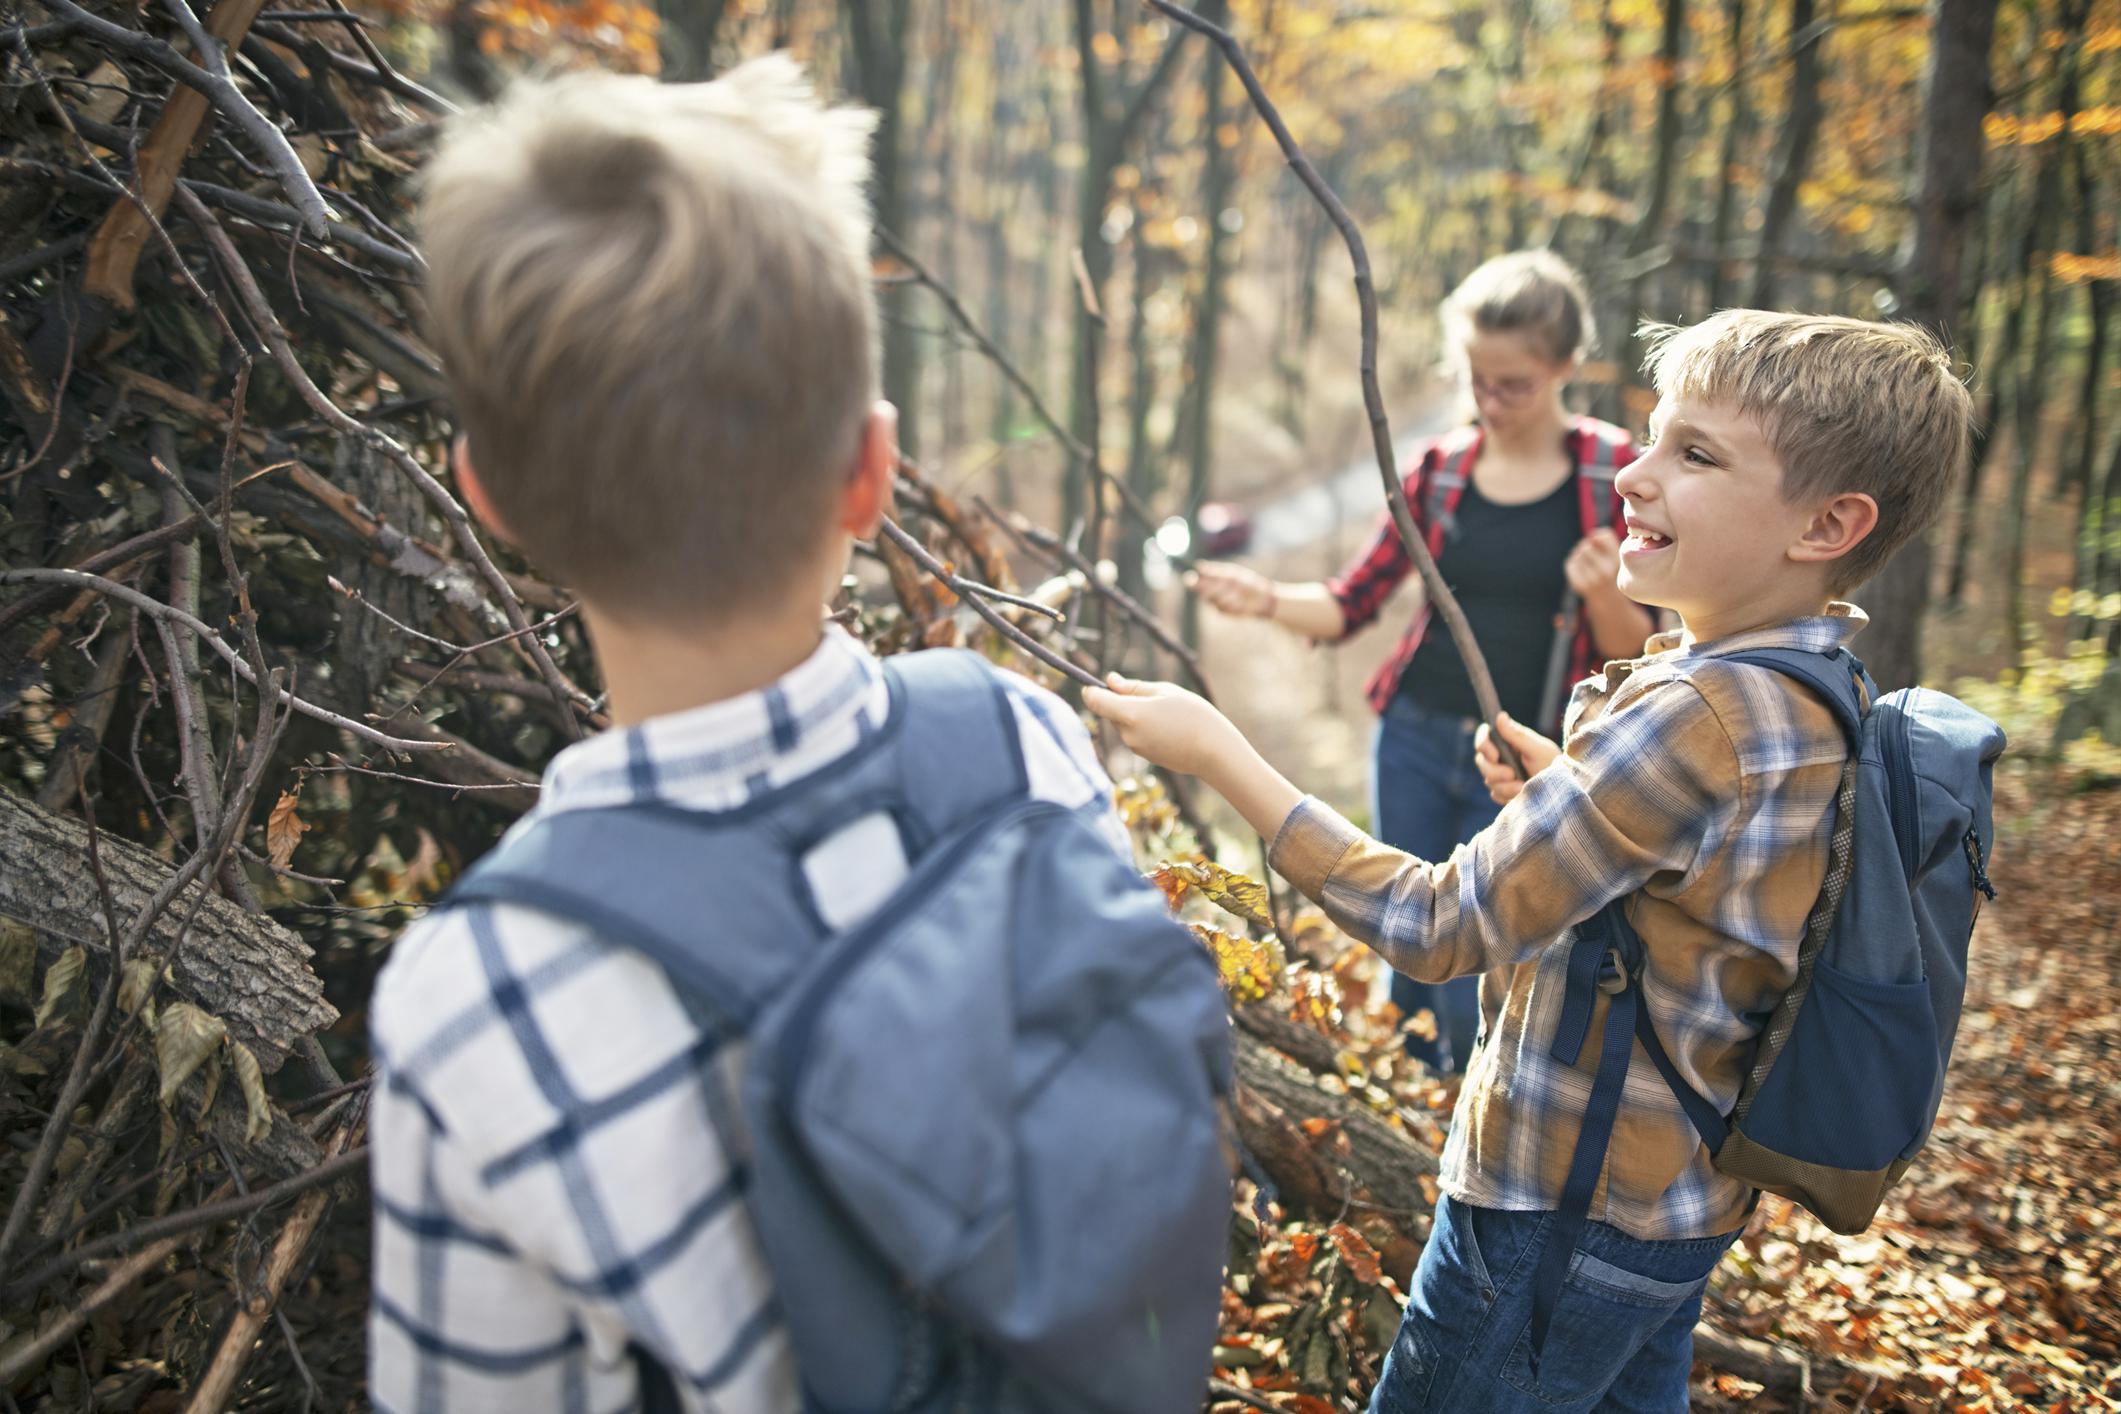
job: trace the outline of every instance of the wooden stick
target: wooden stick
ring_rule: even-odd
[[[186,1407],[185,1414],[218,1414],[232,1393],[259,1334],[316,1231],[330,1200],[329,1188],[319,1184],[303,1196],[278,1237],[259,1288],[241,1302],[206,1373]],[[339,1157],[358,1125],[340,1130],[327,1153],[332,1157]]]
[[[1501,709],[1491,674],[1462,609],[1438,569],[1412,519],[1401,482],[1377,371],[1379,310],[1366,246],[1353,218],[1295,141],[1232,34],[1169,0],[1145,0],[1150,7],[1175,22],[1208,37],[1221,49],[1296,175],[1322,207],[1339,232],[1351,258],[1360,311],[1360,376],[1377,463],[1394,525],[1424,584],[1431,605],[1441,614],[1468,671],[1485,721],[1492,727]],[[1496,744],[1521,776],[1522,765],[1497,733]]]

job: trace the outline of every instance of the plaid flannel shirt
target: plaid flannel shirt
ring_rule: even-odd
[[[1387,512],[1368,546],[1325,584],[1343,612],[1343,640],[1373,622],[1392,595],[1413,570],[1412,561]],[[1581,528],[1586,536],[1602,525],[1622,529],[1622,499],[1613,492],[1599,498],[1581,470],[1592,462],[1598,441],[1611,446],[1615,468],[1626,466],[1640,454],[1626,430],[1590,417],[1573,418],[1565,444],[1576,467],[1581,501]],[[1426,602],[1414,616],[1393,651],[1365,685],[1366,697],[1374,711],[1382,714],[1390,704],[1432,621]],[[1440,539],[1426,522],[1431,481],[1440,466],[1449,437],[1423,441],[1401,480],[1414,523],[1434,555],[1440,553]],[[1581,681],[1598,666],[1588,617],[1580,623],[1571,657],[1569,687]],[[1550,724],[1537,724],[1541,730],[1552,731]]]
[[[1507,987],[1470,1067],[1445,1153],[1440,1183],[1455,1200],[1501,1210],[1556,1209],[1596,1068],[1606,997],[1598,998],[1588,1044],[1574,1067],[1549,1055],[1566,985],[1566,931],[1622,895],[1648,955],[1641,998],[1681,1076],[1726,1112],[1734,1105],[1755,1035],[1794,975],[1804,924],[1823,881],[1845,740],[1828,706],[1767,669],[1718,661],[1732,652],[1773,646],[1821,651],[1842,644],[1867,622],[1853,605],[1835,604],[1824,614],[1688,647],[1677,633],[1651,638],[1646,657],[1610,663],[1572,699],[1563,754],[1535,776],[1490,827],[1442,862],[1429,863],[1380,844],[1310,797],[1283,823],[1272,848],[1272,865],[1399,971],[1431,982],[1502,967]],[[1747,1186],[1720,1173],[1665,1082],[1636,1047],[1591,1215],[1646,1241],[1725,1233],[1742,1224],[1754,1196]]]
[[[378,1095],[372,1113],[374,1236],[369,1395],[379,1410],[620,1412],[640,1407],[635,1348],[671,1372],[686,1408],[739,1414],[800,1408],[795,1365],[743,1198],[744,1171],[725,1154],[709,1118],[709,1089],[736,1057],[711,1045],[659,968],[634,952],[539,912],[475,905],[438,914],[406,931],[379,981],[371,1015]],[[731,809],[861,747],[885,720],[890,697],[876,660],[836,628],[805,663],[764,691],[591,738],[560,753],[545,774],[539,813],[653,801],[694,809]],[[1080,720],[1053,695],[1005,672],[1033,795],[1081,809],[1131,859],[1106,778]],[[864,846],[811,873],[821,911],[843,924],[865,915],[905,876],[903,855]]]

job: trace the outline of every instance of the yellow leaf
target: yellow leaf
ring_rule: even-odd
[[[152,1029],[155,1021],[155,1012],[152,1004],[153,992],[160,977],[160,969],[157,961],[149,958],[133,958],[127,962],[121,973],[118,1001],[121,1013],[136,1014]]]
[[[55,1015],[73,993],[85,970],[87,955],[84,947],[77,945],[64,951],[47,970],[44,981],[42,995],[35,1013],[33,1025],[40,1028]]]
[[[260,1064],[249,1048],[231,1038],[228,1043],[229,1052],[244,1096],[246,1107],[245,1139],[254,1142],[270,1130],[272,1121],[271,1103],[265,1088]]]
[[[1196,925],[1190,925],[1214,958],[1220,980],[1234,1001],[1244,1002],[1261,1000],[1272,992],[1281,980],[1286,964],[1280,944],[1272,939],[1259,941]]]
[[[1260,882],[1232,872],[1206,860],[1177,861],[1158,871],[1159,876],[1166,871],[1234,916],[1265,929],[1274,929],[1267,890]],[[1159,878],[1157,883],[1170,895],[1170,886]]]
[[[168,1107],[182,1085],[208,1058],[226,1037],[226,1025],[192,1003],[174,1002],[161,1013],[156,1029],[156,1052],[161,1081],[159,1096],[161,1104]]]
[[[298,783],[295,789],[281,793],[269,816],[266,831],[268,854],[275,867],[286,868],[300,837],[308,828],[296,812],[301,787]]]
[[[0,920],[0,995],[26,1001],[31,997],[35,979],[36,940],[34,930],[24,924],[11,920]]]

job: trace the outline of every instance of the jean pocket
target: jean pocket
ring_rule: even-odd
[[[1593,1400],[1605,1392],[1668,1321],[1700,1296],[1722,1251],[1722,1244],[1704,1243],[1695,1260],[1658,1261],[1659,1276],[1638,1272],[1582,1250],[1573,1257],[1536,1370],[1532,1365],[1529,1323],[1520,1334],[1505,1364],[1504,1379],[1544,1403],[1563,1405]]]

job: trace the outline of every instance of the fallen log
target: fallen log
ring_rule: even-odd
[[[149,955],[174,960],[170,989],[224,1021],[232,1035],[251,1049],[266,1072],[275,1071],[296,1043],[338,1019],[309,961],[312,950],[292,931],[193,884],[155,919],[145,941]],[[0,790],[0,918],[29,926],[40,934],[40,949],[51,954],[78,943],[94,958],[107,957],[109,945],[95,879],[88,862],[86,825],[73,817],[50,813],[11,793]],[[98,843],[120,925],[136,917],[174,871],[150,851],[105,832]],[[177,940],[188,916],[192,919],[180,945]]]
[[[1237,1083],[1233,1104],[1240,1140],[1276,1188],[1284,1208],[1324,1222],[1356,1216],[1378,1251],[1385,1270],[1401,1280],[1411,1272],[1425,1240],[1432,1201],[1421,1181],[1438,1173],[1438,1157],[1362,1099],[1320,1084],[1325,1077],[1272,1047],[1244,1028],[1234,1033]]]

